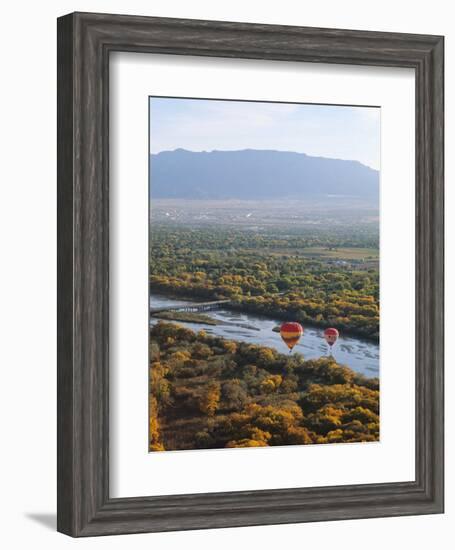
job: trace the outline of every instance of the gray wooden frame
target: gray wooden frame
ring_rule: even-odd
[[[74,13],[58,19],[58,531],[74,536],[81,536],[193,529],[436,513],[443,512],[443,108],[443,37],[433,36],[294,27],[82,13]],[[126,51],[272,60],[408,67],[415,69],[416,85],[416,481],[395,483],[131,498],[109,498],[109,406],[108,397],[109,257],[108,88],[109,54],[113,51]]]

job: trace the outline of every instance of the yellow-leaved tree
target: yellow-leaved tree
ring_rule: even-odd
[[[200,411],[210,416],[214,416],[218,407],[220,401],[221,393],[221,388],[220,383],[216,382],[212,382],[208,384],[206,391],[202,395],[200,399],[199,405]]]

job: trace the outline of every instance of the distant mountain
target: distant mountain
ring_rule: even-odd
[[[166,151],[150,155],[151,194],[154,198],[271,200],[282,199],[318,199],[332,195],[363,199],[375,203],[379,203],[379,172],[356,161],[352,161],[310,156],[302,153],[286,152],[271,150],[253,150],[198,152],[178,149],[173,151]]]

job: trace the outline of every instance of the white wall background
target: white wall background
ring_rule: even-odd
[[[0,386],[1,451],[0,460],[0,540],[5,548],[39,547],[61,549],[76,544],[83,548],[148,548],[153,545],[161,550],[184,547],[203,549],[260,546],[264,549],[290,545],[375,550],[404,545],[417,549],[450,547],[455,519],[455,493],[453,455],[455,448],[454,414],[450,397],[455,388],[455,380],[448,352],[446,375],[447,491],[445,515],[204,531],[73,540],[55,532],[56,408],[56,176],[56,16],[75,11],[91,11],[357,29],[442,34],[446,37],[446,153],[454,149],[453,110],[450,98],[455,96],[454,46],[455,34],[450,2],[411,0],[374,2],[324,0],[309,3],[281,0],[278,4],[261,0],[231,0],[224,2],[169,0],[90,1],[48,0],[44,2],[13,2],[3,5],[0,54],[2,74],[0,89],[0,172],[0,366],[3,377]],[[449,215],[455,207],[453,191],[447,187],[447,236],[455,233],[455,216]],[[447,282],[455,279],[453,241],[447,238]],[[454,163],[447,153],[446,181],[454,177]],[[454,284],[447,287],[447,312],[454,301]],[[447,336],[453,327],[452,316],[447,316]]]

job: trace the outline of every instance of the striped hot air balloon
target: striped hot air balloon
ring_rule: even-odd
[[[335,344],[339,336],[339,331],[335,328],[327,328],[324,332],[324,337],[328,345],[331,347]]]
[[[299,323],[295,322],[287,322],[282,324],[280,328],[280,333],[281,337],[291,352],[293,347],[297,344],[303,334],[303,327]]]

